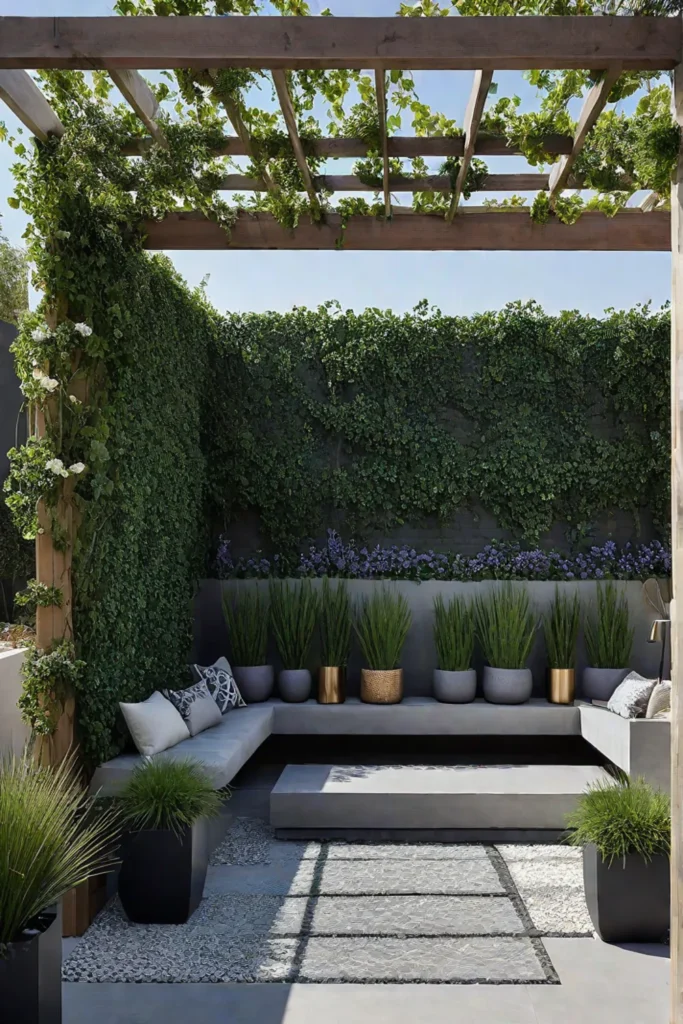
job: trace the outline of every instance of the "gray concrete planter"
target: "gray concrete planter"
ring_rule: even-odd
[[[488,665],[484,667],[483,682],[483,690],[485,699],[490,702],[500,704],[520,704],[529,700],[532,694],[533,682],[531,670],[527,668],[517,669],[506,669],[493,667]]]
[[[435,669],[433,679],[434,696],[438,701],[448,703],[468,703],[475,699],[477,680],[476,670],[472,669],[461,671],[452,671]]]
[[[274,669],[272,665],[262,665],[258,666],[234,666],[233,671],[235,680],[242,696],[247,704],[262,702],[268,700],[272,695],[274,684]]]
[[[608,701],[617,687],[623,680],[630,670],[626,668],[606,668],[586,667],[583,672],[581,694],[583,699],[589,701],[593,700]]]
[[[311,674],[308,669],[282,669],[278,675],[278,689],[280,698],[287,702],[303,702],[310,698],[312,682]]]

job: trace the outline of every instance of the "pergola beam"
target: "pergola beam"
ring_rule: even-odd
[[[388,144],[387,117],[387,101],[384,70],[375,70],[375,85],[378,114],[380,139],[383,169],[383,190],[385,209],[385,218],[391,218],[391,203],[390,172]]]
[[[245,124],[237,101],[228,95],[220,96],[220,101],[231,124],[242,144],[245,152],[255,163],[256,155],[253,142],[248,129]],[[279,190],[265,167],[262,170],[263,179],[267,189],[275,193]]]
[[[681,24],[678,18],[576,16],[568,17],[453,17],[449,18],[353,17],[158,17],[11,17],[0,18],[0,68],[133,69],[215,68],[296,69],[345,68],[380,70],[512,70],[570,68],[603,70],[620,65],[626,70],[662,70],[674,68],[681,58]]]
[[[273,70],[272,75],[278,98],[298,167],[313,209],[319,212],[320,204],[313,179],[309,168],[298,131],[297,121],[287,81],[286,72],[282,70]]]
[[[114,83],[150,133],[154,141],[164,148],[168,148],[168,142],[156,119],[160,108],[159,102],[148,84],[138,71],[123,69],[110,69],[109,73]]]
[[[451,223],[456,213],[460,197],[464,188],[472,159],[474,155],[476,139],[484,108],[493,77],[493,71],[476,70],[472,88],[466,111],[464,125],[465,129],[464,150],[447,216],[447,220]]]
[[[464,152],[464,137],[389,136],[388,141],[388,156],[393,157],[412,158],[417,156],[434,157],[462,156]],[[368,154],[368,144],[360,139],[334,137],[308,140],[307,147],[313,156],[330,158],[362,158]],[[505,156],[518,155],[519,151],[502,136],[480,133],[475,141],[475,155],[488,156]],[[573,140],[569,135],[554,134],[541,138],[542,148],[550,155],[563,155],[571,152]],[[215,151],[216,156],[250,156],[249,148],[241,138],[227,135]],[[145,138],[133,138],[124,146],[123,151],[126,155],[142,155],[151,147],[153,139]]]
[[[533,192],[547,189],[549,185],[549,174],[531,172],[512,174],[489,174],[475,191],[482,192]],[[389,187],[392,192],[406,192],[410,193],[427,191],[446,192],[451,191],[452,183],[449,175],[430,175],[415,178],[392,174],[389,179]],[[331,192],[381,191],[383,186],[364,183],[357,175],[321,175],[314,178],[316,188]],[[242,174],[237,173],[226,175],[221,182],[218,189],[239,192],[264,191],[266,187],[264,181]],[[566,188],[581,189],[585,187],[584,183],[576,178],[570,177]]]
[[[550,177],[550,194],[551,202],[558,196],[566,184],[572,169],[582,149],[588,135],[608,101],[609,95],[621,72],[617,67],[608,70],[600,81],[596,82],[587,95],[580,114],[575,133],[571,152],[554,165]]]
[[[464,207],[452,225],[442,217],[409,213],[387,220],[369,216],[352,217],[344,231],[343,248],[351,250],[519,250],[668,251],[670,244],[670,218],[667,210],[645,214],[636,208],[622,210],[612,219],[599,212],[586,212],[574,225],[565,225],[554,217],[544,224],[532,222],[528,210],[493,211],[472,207]],[[332,250],[337,249],[342,232],[340,215],[329,214],[324,223],[316,224],[304,217],[293,231],[286,230],[269,214],[252,214],[242,212],[229,233],[212,220],[195,213],[171,214],[161,221],[146,223],[146,248],[157,250],[273,249],[294,250]]]
[[[65,130],[58,116],[30,75],[25,70],[0,70],[0,97],[18,118],[40,141],[45,142],[51,135],[59,137],[63,135]]]

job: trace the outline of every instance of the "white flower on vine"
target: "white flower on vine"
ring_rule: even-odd
[[[54,458],[47,461],[44,467],[56,475],[64,476],[64,477],[68,476],[68,472],[65,468],[62,460],[58,458]]]
[[[48,376],[40,375],[39,382],[43,388],[49,392],[54,392],[59,386],[59,381],[55,379]]]
[[[32,375],[34,379],[41,381],[45,375],[43,369],[34,362],[34,366],[32,371]]]
[[[80,462],[77,462],[69,466],[69,472],[77,475],[83,472],[86,468],[84,463]]]
[[[89,337],[93,333],[91,327],[85,323],[81,322],[74,325],[74,330],[82,336],[85,337]]]
[[[45,341],[49,338],[50,334],[47,325],[42,325],[44,326],[34,329],[31,335],[33,341],[37,342],[41,342]]]
[[[70,402],[74,405],[80,405],[82,404],[81,400],[75,395],[71,394],[68,397]]]

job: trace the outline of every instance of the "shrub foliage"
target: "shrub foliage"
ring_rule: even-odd
[[[604,861],[610,862],[634,853],[649,861],[657,854],[669,854],[671,838],[670,803],[667,795],[654,790],[641,779],[616,784],[608,781],[593,784],[583,796],[574,812],[566,819],[569,830],[568,842],[574,846],[596,845]]]

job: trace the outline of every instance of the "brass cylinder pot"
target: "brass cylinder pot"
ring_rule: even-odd
[[[338,704],[345,702],[346,692],[346,669],[342,667],[327,666],[323,666],[319,668],[318,685],[318,703],[325,704]]]
[[[550,671],[550,682],[548,698],[550,702],[558,704],[569,704],[573,703],[575,696],[575,669],[564,669],[552,668]]]
[[[377,704],[390,704],[399,703],[403,696],[403,669],[385,670],[375,670],[363,668],[361,674],[361,687],[360,696],[362,702]]]

